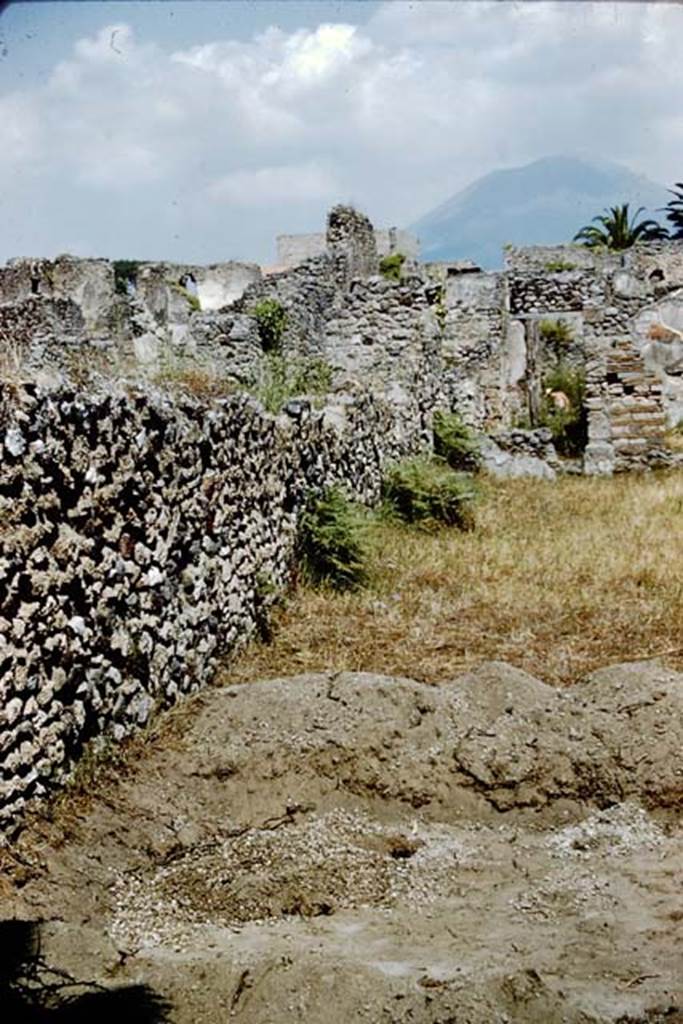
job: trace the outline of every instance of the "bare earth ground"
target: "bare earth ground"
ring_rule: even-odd
[[[681,982],[683,915],[679,813],[683,799],[683,676],[656,663],[633,663],[599,671],[570,689],[557,689],[499,662],[437,686],[379,675],[331,672],[211,689],[166,718],[157,738],[132,742],[120,768],[106,768],[90,795],[65,799],[49,819],[37,820],[4,856],[3,914],[46,918],[46,957],[76,975],[116,983],[145,980],[172,998],[175,1024],[294,1024],[348,1024],[353,1020],[390,1024],[580,1024],[683,1021]]]

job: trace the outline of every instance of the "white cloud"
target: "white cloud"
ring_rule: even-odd
[[[334,201],[339,189],[338,183],[330,172],[313,163],[234,171],[209,184],[207,191],[212,200],[246,207],[287,202],[308,202],[315,200]]]
[[[41,119],[37,106],[31,97],[23,94],[12,94],[5,97],[0,97],[0,168],[13,169],[27,164],[39,155],[41,147]]]
[[[683,125],[680,115],[683,69],[678,53],[683,32],[683,8],[675,5],[591,3],[406,2],[389,0],[363,26],[331,23],[289,32],[273,27],[249,39],[223,38],[170,53],[161,42],[140,41],[126,23],[104,25],[93,37],[77,40],[47,81],[0,98],[0,175],[6,203],[15,211],[13,224],[35,225],[40,218],[21,216],[22,204],[31,203],[32,189],[59,195],[62,209],[90,210],[91,246],[107,217],[118,211],[110,231],[129,232],[131,252],[145,223],[146,238],[156,220],[165,245],[208,247],[211,238],[229,234],[234,256],[253,254],[252,240],[284,230],[321,226],[326,204],[352,198],[378,220],[403,224],[488,170],[559,152],[581,152],[622,161],[664,183],[680,180]],[[5,246],[34,249],[36,242],[7,239]]]
[[[95,37],[90,39],[86,38],[78,40],[74,48],[76,56],[86,62],[97,64],[114,64],[135,54],[136,49],[131,28],[125,24],[113,24],[105,27]]]

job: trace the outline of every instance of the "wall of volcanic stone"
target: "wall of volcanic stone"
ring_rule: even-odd
[[[365,502],[377,499],[383,461],[417,447],[424,423],[415,409],[413,434],[380,402],[366,397],[317,412],[304,400],[290,403],[287,413],[275,419],[244,395],[207,405],[154,392],[114,390],[81,393],[63,388],[49,392],[28,384],[0,390],[0,833],[9,834],[29,805],[63,782],[86,743],[97,736],[118,740],[147,721],[154,708],[167,705],[208,681],[220,657],[243,643],[263,623],[272,590],[283,585],[292,568],[298,514],[308,493],[338,480]]]

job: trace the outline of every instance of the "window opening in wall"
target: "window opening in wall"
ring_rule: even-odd
[[[189,293],[195,297],[198,297],[197,283],[193,274],[189,273],[182,276],[179,283]]]
[[[619,383],[619,377],[617,373],[613,372],[608,372],[606,375],[606,382],[608,385],[617,384]]]
[[[31,278],[31,294],[35,295],[39,294],[40,288],[40,281],[39,277],[33,276]]]

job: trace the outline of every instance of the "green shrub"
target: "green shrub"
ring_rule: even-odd
[[[349,500],[339,486],[329,488],[321,494],[310,499],[300,519],[299,550],[303,576],[314,585],[325,584],[337,590],[356,590],[367,584],[369,555],[368,534],[368,515],[364,508]]]
[[[268,412],[277,414],[285,402],[294,397],[303,395],[320,399],[330,391],[332,380],[332,369],[323,359],[301,358],[289,359],[277,352],[271,352],[264,357],[258,377],[253,383],[250,390]]]
[[[559,320],[544,320],[539,323],[539,332],[540,338],[546,347],[552,351],[558,360],[562,358],[570,348],[574,338],[571,327],[566,321]]]
[[[585,449],[587,442],[588,419],[585,404],[585,375],[583,370],[560,363],[556,369],[545,376],[543,383],[543,392],[538,425],[547,427],[552,431],[554,445],[560,454],[568,456],[577,456]],[[569,409],[558,409],[547,392],[558,391],[566,395],[569,402]]]
[[[287,313],[281,303],[274,299],[262,299],[250,311],[252,316],[256,319],[260,338],[263,351],[267,353],[279,351],[288,320]]]
[[[480,464],[479,441],[457,413],[438,410],[433,415],[433,436],[435,453],[446,461],[453,470],[476,471]]]
[[[385,256],[381,259],[379,267],[380,273],[385,279],[396,282],[400,281],[402,267],[407,257],[402,252],[396,252]]]
[[[113,262],[115,292],[120,295],[127,295],[129,283],[135,284],[141,261],[133,260],[117,260]]]
[[[453,472],[443,460],[415,457],[394,465],[389,471],[383,483],[383,497],[394,512],[404,522],[421,524],[427,528],[443,524],[470,531],[474,526],[474,501],[476,497],[476,490],[472,477]]]

